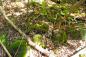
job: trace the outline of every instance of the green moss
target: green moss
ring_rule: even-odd
[[[33,41],[40,46],[44,48],[45,46],[42,40],[42,35],[38,34],[37,34],[33,36]]]

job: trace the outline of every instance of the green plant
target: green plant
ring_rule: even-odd
[[[86,40],[86,29],[80,29],[81,37],[83,40]]]
[[[6,34],[2,34],[1,36],[0,34],[0,43],[6,53],[9,57],[12,57],[8,50],[9,46],[7,45],[9,44],[7,38]]]
[[[75,40],[80,39],[81,39],[81,36],[80,31],[73,27],[69,27],[68,29],[67,27],[67,32],[70,37],[69,40],[70,38]]]
[[[51,39],[55,44],[56,45],[61,44],[65,44],[67,41],[67,37],[68,39],[67,34],[64,30],[60,30],[58,31],[54,31],[54,32]]]
[[[28,45],[27,44],[25,40],[17,39],[15,39],[12,43],[11,45],[10,43],[10,49],[9,49],[11,54],[14,56],[19,57],[24,57],[25,56],[28,49],[27,48]]]
[[[42,15],[47,15],[47,11],[46,6],[47,6],[45,0],[43,0],[41,6],[41,11]]]
[[[44,33],[48,31],[49,27],[47,24],[40,22],[41,23],[31,24],[30,23],[29,30],[30,31],[35,31],[41,33],[41,32]]]
[[[7,35],[5,34],[1,34],[0,37],[0,41],[7,47],[9,43],[8,42]]]
[[[69,10],[68,6],[60,5],[61,6],[55,5],[51,6],[53,7],[48,8],[48,10],[47,17],[49,22],[56,23],[60,23],[65,20],[70,16],[69,14]]]
[[[7,34],[3,34],[1,35],[0,36],[0,44],[1,42],[4,46],[4,48],[8,49],[9,53],[11,53],[12,56],[20,57],[24,57],[26,54],[28,49],[29,52],[30,51],[30,47],[30,46],[27,45],[27,42],[24,40],[20,39],[16,39],[12,41],[12,42],[11,44],[9,40],[8,42],[8,39],[6,35]],[[29,48],[27,48],[28,46],[29,47]]]

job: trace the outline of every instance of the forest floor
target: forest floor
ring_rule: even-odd
[[[68,40],[68,45],[64,46],[65,45],[61,46],[60,46],[58,55],[60,55],[57,57],[72,57],[70,56],[75,55],[76,52],[77,54],[77,50],[79,52],[78,50],[84,47],[85,45],[86,47],[86,41],[80,40]],[[85,51],[85,49],[83,53],[81,53],[82,55]],[[79,57],[79,53],[78,56]]]
[[[85,40],[67,40],[67,44],[66,45],[60,45],[58,47],[55,47],[55,48],[58,48],[55,51],[56,54],[57,54],[58,57],[71,57],[72,55],[76,54],[78,50],[86,46],[86,41]],[[5,31],[8,35],[9,40],[12,40],[12,39],[20,37],[19,33],[17,31],[14,30],[14,28],[11,27],[9,27],[9,25],[6,25],[6,20],[4,20],[3,16],[0,16],[0,34],[3,34]],[[8,14],[8,16],[11,15],[11,13],[14,14],[14,12],[12,12],[10,13],[8,12],[7,14]],[[19,4],[18,5],[16,4],[16,5],[14,5],[12,4],[14,8],[15,6],[19,6]],[[5,6],[8,7],[9,10],[9,7],[10,7],[10,8],[12,10],[13,8],[10,7],[10,5],[9,6]],[[0,57],[1,57],[1,48],[0,48]],[[21,10],[25,13],[25,10],[24,9]],[[16,13],[18,14],[20,14],[19,12],[16,12],[15,15],[16,15]],[[24,5],[20,3],[23,7]],[[85,50],[86,53],[86,50]],[[22,8],[22,7],[21,7]],[[9,13],[9,14],[8,14]],[[21,13],[22,14],[22,13]]]
[[[57,54],[58,57],[70,57],[76,53],[77,53],[77,50],[79,52],[78,50],[86,46],[86,41],[83,40],[67,40],[67,44],[66,45],[60,45],[58,47],[55,47],[55,48],[58,48],[54,50],[56,55]],[[13,38],[16,38],[20,36],[19,33],[16,32],[13,28],[8,30],[7,32],[8,33],[8,37],[9,39],[12,40]],[[5,30],[2,29],[2,30],[0,29],[0,34],[2,34],[3,32],[6,32]],[[0,56],[3,56],[1,55],[1,50],[0,50]],[[82,53],[81,54],[83,54],[83,53],[86,52],[86,50]],[[1,24],[2,22],[0,22]],[[1,25],[0,26],[1,27]],[[6,27],[5,27],[6,28]],[[1,48],[0,48],[1,49]],[[79,54],[78,55],[79,55]]]

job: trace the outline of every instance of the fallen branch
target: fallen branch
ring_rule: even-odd
[[[38,45],[33,42],[32,41],[30,37],[28,36],[23,32],[15,25],[14,24],[6,15],[4,10],[2,6],[0,6],[0,11],[3,15],[4,17],[12,27],[16,30],[27,40],[28,44],[37,50],[49,57],[57,57],[55,56],[54,55],[54,54],[44,49]]]

